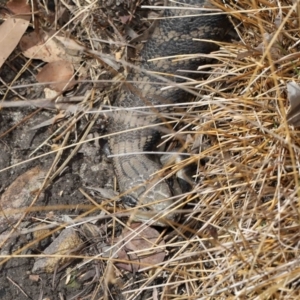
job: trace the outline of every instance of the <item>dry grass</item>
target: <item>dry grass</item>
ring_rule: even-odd
[[[219,51],[213,54],[219,62],[211,66],[209,78],[194,84],[193,91],[200,95],[178,119],[183,125],[177,134],[186,142],[185,147],[190,154],[183,164],[198,164],[193,191],[182,197],[186,205],[182,225],[175,224],[172,231],[166,231],[168,257],[162,264],[147,269],[138,275],[140,287],[136,290],[129,288],[135,279],[129,274],[130,281],[125,282],[124,275],[115,271],[110,263],[105,265],[98,288],[121,281],[125,299],[136,299],[142,290],[152,290],[154,300],[157,292],[159,299],[299,299],[300,262],[299,257],[299,185],[300,145],[299,132],[288,125],[285,118],[289,106],[286,90],[286,83],[292,80],[298,81],[298,63],[299,17],[296,6],[287,1],[262,1],[239,1],[235,4],[226,5],[225,9],[232,18],[240,40],[233,43],[224,43]],[[83,7],[78,6],[78,14],[73,21],[81,19],[82,32],[89,39],[92,49],[96,33],[91,25],[92,20]],[[96,80],[103,69],[98,66],[89,66],[89,76]],[[202,158],[207,160],[204,169],[199,163]],[[173,166],[174,171],[183,166]],[[159,285],[157,278],[163,280]],[[53,173],[49,178],[54,179]]]
[[[296,14],[288,3],[281,1],[281,8],[275,3],[251,1],[251,6],[245,1],[228,8],[228,12],[235,11],[233,21],[241,39],[237,44],[224,46],[217,54],[221,63],[213,67],[209,87],[203,86],[208,91],[205,99],[209,106],[207,111],[201,110],[203,100],[198,101],[188,115],[188,120],[193,120],[194,135],[208,135],[212,144],[197,155],[195,159],[210,157],[205,170],[197,172],[200,180],[194,190],[193,197],[198,199],[190,216],[191,224],[197,224],[191,220],[200,220],[204,224],[182,245],[176,247],[175,258],[182,262],[173,274],[174,278],[181,271],[181,280],[185,282],[187,295],[192,299],[286,299],[296,299],[299,294],[298,282],[299,278],[298,238],[299,226],[299,133],[287,125],[285,117],[288,106],[286,91],[286,83],[291,80],[297,80],[298,75],[297,58],[290,59],[291,54],[295,53],[299,26]],[[257,53],[254,49],[264,43],[266,50]],[[276,28],[274,21],[282,13],[280,21]],[[266,34],[273,39],[269,43],[265,42]]]

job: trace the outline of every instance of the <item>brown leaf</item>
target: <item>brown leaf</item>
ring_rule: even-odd
[[[126,16],[120,16],[119,18],[122,23],[125,24],[130,22],[132,18],[132,16],[128,15],[124,15]]]
[[[165,256],[165,244],[164,240],[158,240],[159,232],[153,228],[140,223],[134,223],[128,228],[124,229],[123,233],[119,237],[114,240],[114,242],[120,242],[124,245],[117,251],[118,259],[123,259],[124,262],[115,263],[118,267],[133,272],[140,270],[142,268],[150,266],[148,265],[154,266],[160,263],[164,260]]]
[[[52,46],[53,42],[51,40],[45,44],[46,38],[47,37],[43,34],[38,34],[38,33],[34,31],[23,36],[23,37],[20,42],[20,47],[23,53],[23,55],[29,58],[34,59],[39,59],[45,62],[47,62],[56,61],[61,59],[59,55],[59,49],[58,49]]]
[[[7,8],[15,14],[18,15],[26,15],[30,14],[31,10],[29,5],[27,2],[27,0],[11,0],[6,4]]]
[[[70,62],[61,60],[59,61],[51,62],[44,66],[41,71],[37,74],[36,78],[38,82],[42,83],[46,83],[51,82],[49,85],[50,88],[58,92],[61,92],[69,89],[73,87],[76,83],[77,82],[73,79],[72,81],[73,73],[74,75],[74,70],[73,66]]]
[[[295,127],[299,127],[300,125],[300,86],[295,82],[290,82],[288,83],[287,84],[287,94],[291,107],[286,117],[287,121],[288,124],[293,126]]]
[[[280,44],[282,40],[282,34],[280,33],[278,34],[277,30],[281,24],[282,22],[282,12],[280,8],[279,11],[274,21],[274,24],[276,29],[271,33],[267,33],[267,32],[263,34],[263,42],[258,45],[255,49],[256,50],[262,53],[264,53],[268,47],[269,43],[273,40],[274,36],[276,36],[276,40],[275,43],[273,43],[269,49],[269,53],[271,57],[275,60],[279,59],[283,56],[283,52]]]
[[[27,28],[30,20],[30,16],[12,17],[8,16],[6,21],[0,26],[0,45],[3,45],[0,49],[0,68],[6,60],[16,47]],[[29,13],[31,8],[27,5],[23,5],[25,0],[22,0],[22,5],[15,7],[16,1],[12,1],[15,3],[11,3],[12,8],[8,7],[14,12],[23,13]]]
[[[43,182],[42,179],[47,173],[39,167],[36,167],[29,170],[18,177],[7,189],[2,195],[0,199],[0,228],[7,226],[7,223],[14,225],[15,222],[17,222],[22,214],[22,212],[18,212],[18,209],[24,208],[30,204],[34,197],[36,192],[41,188]]]
[[[20,47],[23,52],[24,52],[34,46],[41,45],[42,45],[44,41],[43,40],[41,36],[39,35],[34,31],[34,32],[29,33],[23,36],[23,37],[20,42]]]
[[[64,60],[69,61],[73,63],[78,63],[81,59],[80,55],[84,48],[71,39],[66,38],[58,36],[55,32],[46,33],[46,32],[38,34],[35,32],[31,32],[31,33],[24,35],[20,42],[20,47],[22,51],[24,56],[33,59],[39,59],[45,62],[51,62],[55,61]]]

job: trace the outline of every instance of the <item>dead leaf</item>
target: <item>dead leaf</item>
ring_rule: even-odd
[[[31,11],[29,4],[28,5],[27,0],[9,0],[6,5],[8,9],[14,13],[16,15],[29,15]],[[30,15],[29,18],[30,20]]]
[[[0,26],[0,45],[3,45],[0,49],[0,68],[9,56],[14,50],[28,27],[31,16],[29,15],[30,11],[30,6],[26,2],[26,0],[15,0],[7,3],[7,7],[17,15],[15,16],[8,16],[6,21]]]
[[[79,44],[74,40],[73,39],[58,35],[55,35],[55,40],[56,38],[57,42],[62,44],[65,49],[67,54],[73,56],[80,56],[83,51],[84,53],[85,48]]]
[[[265,33],[263,38],[264,40],[264,42],[260,43],[257,47],[253,48],[261,53],[264,53],[266,50],[268,46],[268,45],[273,38],[276,33],[272,33],[272,34]],[[278,42],[276,41],[271,47],[269,51],[270,54],[273,59],[276,60],[280,59],[282,56],[282,50]]]
[[[63,37],[57,35],[53,32],[45,33],[47,32],[37,34],[36,32],[31,32],[31,33],[24,35],[20,42],[20,47],[22,51],[24,56],[33,59],[39,59],[45,62],[51,62],[63,60],[68,61],[74,63],[78,63],[82,60],[80,55],[84,48],[77,43],[71,39]]]
[[[291,82],[287,83],[287,96],[291,106],[290,110],[287,115],[286,119],[288,124],[293,126],[295,127],[299,127],[300,125],[300,86],[295,82]]]
[[[44,66],[41,71],[37,74],[36,78],[38,82],[43,83],[47,83],[51,82],[49,85],[50,88],[58,92],[66,91],[72,88],[76,83],[75,79],[72,79],[74,73],[74,69],[72,63],[67,61],[59,60],[61,61],[57,61],[51,62]]]
[[[115,264],[120,268],[122,268],[131,272],[135,272],[145,267],[154,266],[160,263],[164,260],[165,256],[165,244],[164,240],[158,240],[159,232],[153,228],[140,223],[134,223],[128,228],[124,229],[123,233],[119,237],[114,240],[114,244],[118,242],[120,248],[117,252],[118,259],[124,260],[124,262],[119,262]],[[120,241],[123,244],[121,248],[120,246]]]
[[[126,24],[130,22],[132,18],[132,16],[128,15],[124,15],[126,16],[120,16],[119,18],[121,22],[121,23]]]
[[[36,167],[29,170],[18,177],[7,189],[2,195],[0,199],[0,228],[4,227],[8,227],[8,223],[12,226],[18,221],[23,212],[18,212],[18,210],[25,207],[29,205],[35,196],[35,194],[41,187],[43,182],[43,178],[47,173],[39,167]]]
[[[278,31],[277,30],[282,22],[282,13],[281,8],[274,21],[275,28],[273,32],[271,33],[264,33],[263,38],[263,42],[258,45],[255,49],[261,53],[264,53],[268,47],[268,45],[274,37],[276,34],[276,40],[272,45],[269,50],[271,57],[275,60],[279,59],[283,56],[282,51],[280,44],[282,40],[282,33],[278,33]]]

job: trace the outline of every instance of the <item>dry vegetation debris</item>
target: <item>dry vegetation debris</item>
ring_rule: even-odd
[[[164,261],[153,262],[153,266],[133,275],[115,268],[114,262],[123,263],[126,255],[119,259],[114,256],[90,256],[96,261],[102,261],[99,281],[92,297],[96,297],[97,288],[105,292],[103,297],[109,298],[109,293],[118,294],[126,299],[136,299],[146,291],[155,299],[299,299],[300,264],[299,259],[299,205],[300,187],[299,183],[300,147],[299,130],[289,125],[298,125],[297,121],[287,122],[292,118],[286,118],[290,99],[297,118],[297,96],[293,93],[288,94],[288,87],[299,88],[299,38],[300,18],[298,1],[287,1],[243,0],[239,1],[213,2],[227,12],[235,26],[238,38],[229,43],[223,43],[219,51],[211,55],[218,60],[209,69],[199,68],[199,73],[208,73],[208,78],[193,83],[193,92],[199,94],[196,101],[186,104],[186,111],[177,115],[181,126],[176,132],[176,138],[185,141],[184,147],[190,155],[181,163],[170,168],[171,173],[184,165],[197,164],[193,189],[182,196],[184,203],[182,223],[161,231],[155,238],[159,240],[162,236],[167,246],[161,246],[166,255]],[[71,110],[71,116],[49,138],[43,147],[50,145],[57,154],[47,180],[48,185],[63,171],[71,158],[60,161],[64,146],[69,144],[71,134],[75,132],[76,122],[85,116],[84,112],[92,107],[99,107],[99,98],[105,105],[110,103],[114,87],[107,88],[107,82],[113,82],[116,74],[122,70],[121,61],[115,61],[111,57],[126,57],[128,39],[136,39],[140,29],[143,33],[150,24],[142,22],[135,14],[139,3],[123,1],[122,14],[115,13],[106,18],[106,14],[113,11],[114,2],[101,3],[76,1],[76,5],[62,2],[52,17],[57,34],[71,34],[84,49],[81,53],[86,59],[75,63],[84,71],[77,73],[76,81],[82,85],[86,79],[87,93],[78,97],[81,107],[78,111]],[[125,225],[116,217],[120,211],[108,201],[96,204],[90,195],[86,195],[95,210],[101,208],[100,229],[93,228],[105,240],[121,233],[120,227]],[[70,155],[74,155],[86,138],[99,115],[95,114],[78,141]],[[86,206],[86,212],[76,217],[76,223],[86,222],[90,212]],[[69,17],[68,21],[59,27],[56,15]],[[149,238],[147,246],[150,252],[159,245]],[[20,252],[16,251],[13,257],[3,257],[4,262],[17,256]],[[113,217],[113,222],[105,221],[110,212]],[[131,243],[123,233],[123,244]],[[59,118],[53,118],[50,124],[55,123]],[[45,8],[45,16],[51,16]],[[129,256],[139,256],[133,252]],[[6,92],[11,91],[8,84]]]

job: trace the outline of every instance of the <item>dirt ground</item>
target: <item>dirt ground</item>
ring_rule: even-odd
[[[35,205],[43,207],[52,207],[52,220],[61,219],[61,215],[79,216],[82,210],[76,208],[76,204],[88,204],[87,200],[78,188],[95,187],[93,188],[105,187],[112,190],[113,184],[113,173],[111,164],[101,153],[100,148],[95,141],[84,145],[79,152],[74,156],[66,169],[46,189]],[[49,137],[49,129],[41,130],[31,130],[33,126],[49,118],[53,113],[49,111],[41,111],[29,120],[1,138],[0,157],[0,188],[2,192],[14,182],[20,175],[37,166],[47,171],[53,162],[54,154],[50,154],[26,163],[30,153]],[[67,286],[63,279],[63,272],[56,275],[41,275],[41,279],[37,282],[31,281],[29,277],[35,258],[23,258],[9,259],[9,261],[1,265],[1,271],[0,280],[1,284],[0,293],[0,299],[46,299],[60,299],[61,295],[66,299],[71,299],[71,295],[75,295],[82,289],[81,285],[76,288]],[[9,238],[1,252],[1,256],[14,252],[23,247],[22,254],[36,254],[41,252],[57,234],[55,234],[41,245],[25,246],[34,239],[30,233]],[[0,114],[0,124],[2,134],[28,115],[32,113],[37,109],[20,109],[7,109]],[[41,209],[39,212],[29,213],[17,230],[33,227],[37,223],[35,218],[46,219],[49,211]],[[12,227],[2,225],[2,232],[6,232]],[[64,210],[54,209],[58,206],[65,206]],[[45,150],[41,149],[37,154],[46,154]],[[67,150],[63,155],[62,160],[69,154]],[[70,138],[70,142],[75,141],[74,136]],[[21,290],[27,295],[26,298]]]

